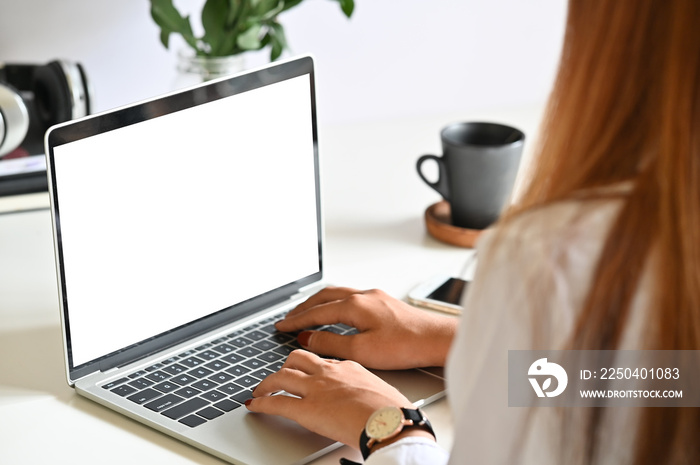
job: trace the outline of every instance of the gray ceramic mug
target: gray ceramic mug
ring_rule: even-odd
[[[478,230],[486,228],[497,220],[512,191],[519,166],[525,137],[523,132],[515,128],[495,123],[477,122],[466,122],[449,125],[441,131],[443,153],[441,157],[433,155],[422,155],[417,162],[417,171],[422,180],[439,193],[450,203],[452,219],[452,224],[459,227]],[[427,160],[435,160],[439,169],[438,179],[434,182],[429,181],[422,172],[422,165]]]

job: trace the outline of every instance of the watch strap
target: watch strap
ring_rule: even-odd
[[[433,428],[426,416],[418,409],[413,409],[401,408],[401,410],[405,419],[412,421],[412,424],[407,424],[402,427],[401,431],[407,428],[420,427],[426,429],[435,438],[435,434]],[[371,447],[369,446],[370,438],[367,434],[365,427],[362,431],[360,438],[360,450],[365,461],[369,456],[371,452]],[[377,441],[378,444],[381,441]]]

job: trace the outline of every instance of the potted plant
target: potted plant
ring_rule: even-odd
[[[272,62],[280,57],[283,51],[288,48],[283,27],[277,19],[280,14],[300,4],[304,0],[205,0],[201,12],[201,23],[204,33],[198,37],[194,34],[189,16],[183,17],[173,4],[173,0],[150,0],[152,18],[161,29],[160,40],[167,49],[171,33],[180,34],[188,47],[192,57],[200,62],[199,66],[206,62],[209,74],[218,74],[217,66],[233,57],[239,57],[243,52],[260,50],[270,46],[270,58]],[[354,9],[354,0],[333,0],[339,3],[342,11],[349,19]]]

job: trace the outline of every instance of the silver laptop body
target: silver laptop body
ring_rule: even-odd
[[[229,462],[249,465],[305,463],[339,446],[282,418],[249,413],[241,404],[257,382],[282,364],[287,352],[296,348],[293,336],[275,334],[271,323],[323,285],[323,232],[321,216],[314,63],[310,57],[301,57],[54,127],[45,136],[62,328],[68,382],[78,393]],[[443,379],[424,371],[379,373],[419,405],[443,396]],[[255,361],[241,362],[240,353],[255,355]]]

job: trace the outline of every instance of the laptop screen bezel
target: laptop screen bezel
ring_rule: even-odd
[[[60,307],[68,380],[71,385],[77,380],[96,371],[104,371],[133,362],[225,325],[232,323],[289,298],[304,288],[323,279],[323,227],[321,209],[315,77],[313,60],[309,55],[282,62],[277,62],[243,74],[207,82],[191,88],[110,111],[55,126],[48,131],[45,139],[47,163],[47,173],[51,203]],[[79,365],[74,365],[71,344],[70,321],[61,236],[60,203],[54,163],[54,147],[193,107],[305,75],[309,76],[309,85],[313,147],[318,247],[318,271],[270,291],[136,343]]]

